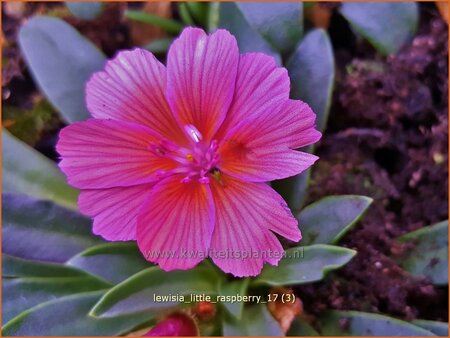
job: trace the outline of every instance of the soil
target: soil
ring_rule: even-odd
[[[416,318],[448,321],[448,288],[436,288],[427,279],[411,277],[398,266],[397,261],[408,247],[394,240],[400,235],[448,218],[448,43],[448,28],[433,3],[421,4],[421,20],[419,32],[397,55],[385,58],[379,55],[368,44],[356,39],[345,20],[336,13],[336,4],[324,5],[333,12],[329,29],[336,57],[337,74],[332,108],[327,129],[316,151],[320,158],[312,172],[308,203],[327,195],[357,194],[370,196],[375,200],[363,219],[339,244],[358,250],[357,256],[347,265],[322,282],[295,288],[308,314],[316,315],[328,308],[378,312],[410,320]],[[28,4],[26,10],[17,17],[2,13],[3,33],[6,43],[3,48],[3,104],[30,110],[37,91],[23,61],[17,46],[16,35],[19,26],[31,13],[62,10],[59,4]],[[131,47],[129,28],[121,18],[121,4],[108,4],[107,15],[103,15],[99,22],[80,22],[64,13],[60,14],[111,57],[117,49]],[[62,124],[55,123],[50,130],[44,130],[34,146],[50,158],[56,159],[54,148],[57,134]]]
[[[448,28],[434,6],[422,5],[422,21],[417,36],[395,56],[384,58],[376,54],[367,44],[357,44],[355,39],[348,39],[349,29],[342,17],[332,16],[330,31],[337,59],[337,78],[332,108],[327,129],[316,152],[320,158],[313,170],[308,202],[316,201],[323,196],[341,194],[360,194],[372,197],[374,201],[361,223],[343,239],[341,244],[357,250],[358,254],[350,263],[323,282],[298,288],[297,291],[304,303],[306,312],[317,314],[328,308],[386,313],[409,320],[417,318],[448,321],[448,287],[438,288],[425,279],[411,277],[398,266],[397,261],[408,247],[397,242],[395,238],[410,231],[448,219],[448,209]]]

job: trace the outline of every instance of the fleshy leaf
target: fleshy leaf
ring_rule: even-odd
[[[449,324],[444,322],[433,321],[427,320],[413,320],[411,323],[422,328],[431,332],[438,336],[443,336],[447,337],[448,335],[449,328]]]
[[[92,20],[96,18],[101,12],[104,4],[101,2],[81,2],[67,1],[65,3],[71,13],[78,18],[84,20]]]
[[[73,209],[77,209],[77,199],[78,191],[68,186],[64,176],[53,162],[26,144],[12,136],[7,130],[2,129],[2,191],[9,193],[21,193],[33,196],[38,198],[51,200],[59,204]]]
[[[210,269],[200,266],[190,270],[177,270],[169,272],[164,271],[157,267],[151,267],[136,274],[109,290],[95,306],[91,311],[91,315],[97,317],[108,317],[145,311],[159,311],[176,306],[183,301],[176,296],[188,295],[183,303],[190,302],[190,293],[213,294],[217,293],[218,276]],[[155,299],[156,296],[168,296],[168,298],[159,300]]]
[[[419,13],[417,4],[413,2],[343,2],[340,10],[341,14],[346,18],[355,30],[365,38],[382,54],[391,54],[395,53],[401,48],[408,38],[412,37],[417,29]]]
[[[91,221],[78,213],[64,208],[48,201],[41,201],[22,195],[3,194],[2,237],[2,247],[3,253],[26,259],[53,262],[64,262],[76,254],[91,246],[104,242],[91,234]]]
[[[291,97],[295,99],[300,99],[306,102],[312,109],[316,115],[316,125],[318,130],[322,131],[325,129],[332,98],[335,73],[334,60],[333,52],[330,40],[326,32],[321,29],[314,29],[306,35],[289,60],[286,66],[288,70],[291,81]],[[311,170],[309,169],[300,174],[280,181],[274,182],[274,186],[286,200],[291,210],[296,211],[300,210],[306,198]],[[311,146],[304,149],[307,152],[313,152],[315,147]]]
[[[185,3],[189,11],[189,12],[195,20],[199,23],[204,26],[207,24],[208,12],[209,8],[208,8],[211,3],[207,2],[203,2],[189,1]]]
[[[47,302],[39,305],[21,314],[4,326],[2,332],[4,336],[79,336],[118,336],[127,333],[142,323],[146,322],[153,317],[150,313],[145,313],[138,315],[125,316],[103,319],[94,318],[87,315],[90,309],[104,293],[104,291],[94,291],[96,292],[83,293],[72,295]]]
[[[278,64],[281,64],[281,57],[248,23],[234,2],[222,2],[220,5],[220,14],[219,27],[227,29],[236,37],[240,52],[242,53],[251,52],[261,52],[274,57]]]
[[[66,122],[73,122],[87,119],[89,115],[85,102],[85,84],[93,73],[102,69],[106,60],[103,54],[89,41],[80,34],[71,26],[62,20],[54,17],[38,16],[26,22],[19,31],[19,43],[28,66],[35,80],[44,94],[60,113]]]
[[[143,47],[144,48],[148,50],[154,54],[161,54],[166,53],[173,41],[173,38],[162,38],[154,40]]]
[[[222,296],[232,296],[237,294],[242,295],[246,295],[249,282],[249,278],[244,278],[232,281],[223,280],[219,287],[219,294]],[[231,315],[238,319],[242,318],[242,314],[244,303],[242,302],[233,302],[235,303],[227,302],[220,303],[224,306]]]
[[[321,335],[326,336],[433,336],[433,333],[407,322],[386,316],[377,314],[352,311],[327,311],[323,316],[319,318],[319,324],[321,331]]]
[[[147,24],[156,26],[161,28],[169,33],[176,34],[180,33],[183,28],[183,26],[180,22],[173,20],[161,17],[157,15],[152,14],[141,11],[133,10],[127,10],[125,13],[125,17],[140,22]]]
[[[448,220],[431,226],[425,227],[402,236],[398,239],[402,242],[407,242],[415,245],[411,250],[407,252],[405,256],[399,259],[399,264],[407,271],[416,276],[424,275],[430,278],[435,285],[448,285]]]
[[[337,269],[349,262],[356,253],[356,251],[346,248],[328,245],[319,244],[311,246],[297,247],[286,250],[286,256],[279,262],[278,267],[274,266],[266,265],[261,273],[257,278],[253,280],[253,284],[263,284],[277,286],[303,284],[321,280],[327,272]]]
[[[319,336],[319,334],[309,323],[304,320],[300,318],[296,318],[292,323],[290,328],[287,333],[286,336]]]
[[[294,49],[301,37],[303,32],[303,4],[300,2],[266,2],[262,3],[256,2],[236,2],[237,6],[249,24],[273,46],[282,53],[290,52]]]
[[[6,254],[2,254],[2,277],[73,277],[87,276],[86,273],[78,269],[59,264],[34,261],[24,259],[12,256]]]
[[[304,208],[298,217],[299,221],[299,225],[303,236],[301,243],[302,245],[323,244],[334,244],[356,224],[373,200],[369,197],[353,195],[343,195],[341,196],[328,196]]]
[[[18,315],[22,312],[32,307],[41,303],[61,297],[77,293],[105,289],[111,286],[109,284],[91,276],[92,277],[70,277],[48,278],[33,277],[31,278],[14,278],[2,280],[2,317],[3,323],[7,322]]]
[[[71,258],[67,263],[69,265],[85,271],[89,273],[100,277],[114,284],[119,283],[138,272],[151,266],[151,263],[147,262],[142,255],[134,242],[121,242],[97,245],[88,249]]]
[[[193,26],[195,25],[193,17],[192,17],[187,5],[187,3],[181,2],[182,3],[177,3],[179,12],[180,18],[183,22],[185,24],[189,26]]]
[[[323,131],[325,128],[331,103],[335,72],[333,50],[327,32],[321,29],[316,29],[309,32],[304,38],[296,50],[287,63],[287,67],[292,84],[291,89],[291,97],[295,99],[300,99],[306,102],[310,106],[317,116],[316,121],[317,129]]]
[[[284,335],[277,321],[272,317],[265,304],[256,304],[245,307],[244,308],[241,320],[225,316],[223,317],[223,335],[226,336],[285,336]]]
[[[220,2],[216,1],[212,2],[210,2],[208,8],[207,20],[206,24],[208,32],[210,33],[214,31],[218,28],[219,24],[220,16]]]

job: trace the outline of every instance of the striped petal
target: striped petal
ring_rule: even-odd
[[[182,135],[174,118],[165,97],[166,81],[166,67],[155,58],[153,54],[143,49],[136,48],[135,50],[119,52],[115,58],[107,62],[104,71],[95,73],[87,84],[86,91],[87,106],[93,117],[100,119],[110,119],[133,122],[144,125],[166,137],[175,140]]]
[[[56,148],[62,159],[59,165],[68,178],[68,182],[73,186],[84,189],[95,189],[137,185],[152,182],[158,179],[161,173],[174,167],[173,161],[159,157],[149,150],[149,145],[161,142],[160,138],[149,129],[132,123],[120,121],[91,119],[86,121],[75,123],[65,128],[60,132],[58,144]]]
[[[188,183],[181,183],[182,176],[172,176],[155,185],[149,198],[145,203],[138,217],[137,237],[138,245],[145,258],[150,261],[158,264],[162,269],[167,271],[175,269],[190,269],[207,257],[215,220],[214,207],[209,186],[195,181]]]
[[[136,240],[136,232],[137,216],[145,200],[148,196],[152,188],[152,184],[143,184],[138,186],[88,190],[81,190],[78,200],[78,204],[80,211],[84,214],[94,218],[93,229],[93,233],[101,236],[105,239],[111,241],[121,241]]]
[[[167,98],[176,118],[181,126],[192,125],[197,129],[205,139],[210,139],[225,118],[233,97],[239,57],[238,47],[235,39],[230,33],[224,30],[219,30],[209,36],[200,29],[194,28],[186,28],[179,37],[172,45],[168,53],[167,62]]]
[[[286,68],[278,67],[273,57],[260,53],[249,53],[240,56],[239,65],[236,81],[234,98],[225,120],[222,125],[216,137],[220,139],[232,128],[242,121],[253,116],[257,116],[266,111],[275,111],[289,98],[290,86],[290,82]]]
[[[240,277],[259,275],[265,261],[276,266],[283,255],[284,251],[273,231],[293,241],[299,241],[301,236],[297,221],[292,215],[284,200],[272,189],[264,183],[254,183],[238,181],[224,176],[219,184],[216,180],[211,184],[211,188],[216,208],[216,222],[211,243],[211,259],[224,271]],[[228,253],[225,257],[221,252]]]
[[[292,150],[291,148],[303,147],[319,140],[321,135],[315,128],[315,115],[307,105],[300,101],[289,100],[277,110],[270,110],[241,122],[226,135],[219,149],[221,161],[220,169],[226,173],[237,178],[250,181],[262,182],[285,178],[298,174],[310,167],[319,157],[310,154]]]

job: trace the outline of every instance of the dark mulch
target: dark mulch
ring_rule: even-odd
[[[386,59],[377,55],[367,46],[343,39],[336,34],[332,35],[336,50],[338,71],[338,79],[328,127],[317,150],[320,159],[313,170],[309,199],[310,202],[331,194],[361,194],[374,198],[374,202],[362,222],[343,239],[342,244],[358,251],[357,255],[346,267],[324,282],[299,288],[298,293],[303,300],[307,311],[316,314],[327,308],[355,310],[386,313],[408,319],[421,318],[448,321],[448,289],[434,287],[427,279],[411,277],[398,266],[397,261],[408,247],[397,242],[395,238],[405,233],[448,218],[448,49],[448,28],[433,6],[422,6],[423,19],[418,36],[397,55]],[[347,29],[342,21],[333,22],[343,33]]]

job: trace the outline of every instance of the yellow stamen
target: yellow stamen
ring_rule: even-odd
[[[187,154],[186,156],[187,160],[192,161],[193,159],[193,155],[191,154]]]
[[[211,173],[213,178],[218,182],[221,183],[221,174],[219,170],[218,169],[214,169]]]

